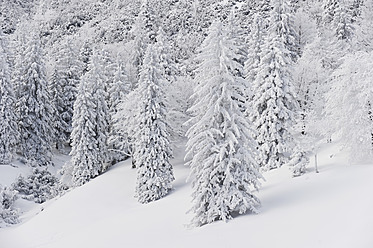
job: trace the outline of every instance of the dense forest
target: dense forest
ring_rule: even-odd
[[[309,158],[316,155],[321,144],[338,140],[350,155],[350,162],[371,161],[373,153],[373,87],[373,2],[366,0],[244,0],[205,1],[179,0],[96,1],[84,0],[9,0],[0,2],[0,164],[11,164],[15,159],[33,168],[33,173],[27,177],[20,176],[11,186],[0,186],[0,220],[10,224],[18,222],[17,211],[11,207],[18,194],[40,203],[61,194],[69,188],[79,187],[108,170],[115,163],[132,157],[132,164],[137,173],[135,196],[140,203],[148,203],[166,196],[172,188],[174,176],[171,160],[175,148],[186,144],[186,165],[190,167],[190,178],[193,189],[193,226],[200,226],[218,220],[229,220],[238,213],[257,212],[261,200],[255,195],[263,178],[262,172],[288,165],[291,169],[290,176],[302,176],[310,165]],[[71,158],[56,176],[47,169],[53,165],[52,158],[56,153],[69,154]]]

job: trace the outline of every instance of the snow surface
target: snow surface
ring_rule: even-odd
[[[309,168],[308,173],[298,178],[291,178],[291,172],[285,167],[265,173],[266,180],[257,194],[262,201],[261,213],[238,216],[227,223],[219,222],[192,229],[186,227],[192,216],[186,213],[191,207],[191,186],[186,181],[189,171],[182,159],[183,153],[179,153],[173,161],[175,177],[174,190],[163,199],[144,205],[138,203],[134,197],[136,171],[131,168],[131,161],[126,161],[116,165],[103,175],[80,187],[70,191],[61,197],[48,201],[41,205],[18,201],[17,205],[30,209],[22,215],[22,223],[11,227],[0,229],[0,248],[51,248],[82,247],[86,248],[119,247],[243,247],[291,247],[364,248],[373,248],[373,213],[373,198],[371,197],[373,168],[372,164],[360,165],[347,165],[347,155],[340,151],[336,144],[323,149],[319,156],[319,174],[315,173],[313,168]],[[0,168],[0,180],[7,179],[7,173],[14,175],[13,168]]]

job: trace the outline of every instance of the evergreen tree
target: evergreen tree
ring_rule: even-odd
[[[130,92],[132,88],[128,78],[128,76],[123,62],[118,56],[116,64],[116,69],[114,77],[112,82],[109,88],[108,94],[110,99],[109,102],[110,126],[109,144],[109,148],[112,149],[111,154],[113,162],[117,162],[122,160],[126,158],[129,154],[128,147],[128,142],[123,134],[121,134],[120,121],[123,116],[121,110],[120,105],[121,101],[125,101],[125,96]]]
[[[196,75],[197,85],[193,94],[194,104],[190,109],[193,116],[191,120],[192,125],[187,134],[188,139],[187,146],[188,156],[192,157],[190,162],[193,193],[193,206],[191,210],[195,214],[191,224],[199,226],[218,220],[229,220],[234,213],[242,214],[248,211],[257,212],[257,208],[260,203],[258,198],[252,193],[252,189],[258,189],[260,175],[258,165],[255,159],[256,149],[256,143],[252,137],[254,133],[251,126],[241,111],[240,105],[246,102],[244,96],[246,83],[233,72],[235,68],[243,68],[234,60],[239,56],[236,52],[237,48],[231,33],[220,22],[216,22],[211,25],[209,34],[202,45],[199,56],[200,64]]]
[[[252,23],[250,26],[250,31],[249,35],[247,39],[248,45],[247,60],[245,61],[244,68],[245,78],[249,84],[249,87],[251,87],[256,77],[259,64],[261,60],[261,54],[263,42],[264,30],[261,16],[258,14],[256,14]],[[247,96],[250,97],[252,96]]]
[[[292,52],[288,50],[286,39],[280,34],[284,31],[279,27],[280,18],[279,7],[275,7],[272,12],[272,24],[267,37],[266,37],[256,78],[254,82],[254,95],[252,104],[254,108],[253,117],[258,134],[256,139],[259,144],[260,157],[259,159],[261,167],[266,170],[277,168],[281,166],[288,161],[288,157],[285,152],[290,152],[293,144],[291,130],[291,128],[295,123],[298,106],[293,83],[290,71]]]
[[[108,104],[108,95],[107,82],[108,78],[103,71],[106,70],[103,52],[102,52],[97,54],[98,55],[93,54],[92,60],[98,60],[96,61],[92,61],[92,64],[96,64],[94,71],[91,73],[93,76],[91,80],[95,83],[93,87],[94,87],[93,98],[95,102],[96,122],[95,128],[97,144],[97,150],[98,148],[97,156],[98,162],[101,163],[100,174],[108,169],[110,161],[110,155],[108,149],[109,127],[110,118]],[[97,76],[93,75],[96,74]]]
[[[323,18],[326,29],[332,29],[334,33],[338,40],[344,41],[348,41],[352,38],[354,29],[352,24],[353,20],[352,13],[349,5],[349,1],[341,0],[327,0],[324,5],[324,18]]]
[[[19,116],[20,146],[20,151],[27,161],[33,165],[48,165],[51,161],[51,146],[52,138],[54,133],[52,125],[53,108],[51,105],[51,98],[48,89],[48,84],[46,79],[44,62],[39,39],[34,37],[28,41],[21,72],[19,85],[19,98],[16,105]]]
[[[0,228],[4,226],[4,224],[15,224],[19,223],[19,213],[18,209],[15,208],[14,203],[17,199],[18,198],[17,194],[18,192],[11,188],[7,187],[2,187],[2,185],[0,185]]]
[[[133,26],[131,31],[133,38],[133,42],[130,56],[132,62],[131,66],[130,79],[132,84],[136,87],[138,82],[141,68],[143,62],[146,49],[149,44],[154,44],[156,41],[156,34],[159,25],[157,20],[156,13],[153,6],[155,2],[148,0],[142,0],[138,15]]]
[[[363,5],[361,7],[361,15],[359,19],[358,17],[358,25],[356,25],[357,29],[356,30],[356,34],[357,46],[360,50],[371,51],[373,50],[373,45],[371,41],[373,38],[373,2],[371,1],[365,1]],[[354,49],[357,50],[359,49]]]
[[[80,63],[81,61],[80,67],[81,65],[81,75],[83,75],[88,72],[90,59],[92,55],[93,51],[91,42],[87,41],[85,41],[80,49],[79,57]]]
[[[96,54],[94,54],[89,65],[89,70],[82,78],[78,90],[77,98],[74,105],[74,112],[72,124],[73,128],[71,136],[72,138],[72,150],[70,154],[73,157],[71,161],[73,169],[73,183],[77,186],[82,185],[98,175],[105,170],[107,159],[107,150],[106,141],[107,137],[105,131],[107,127],[106,119],[107,111],[105,96],[103,89],[102,71],[100,57]]]
[[[56,148],[63,148],[66,144],[69,145],[72,128],[72,124],[73,108],[76,97],[76,93],[80,78],[80,65],[74,49],[71,44],[71,40],[66,40],[63,44],[60,51],[59,50],[54,72],[51,79],[50,90],[52,97],[52,101],[55,109],[54,120],[55,138]]]
[[[294,63],[298,58],[298,54],[299,48],[296,44],[296,34],[294,28],[294,15],[291,11],[288,0],[272,0],[273,9],[271,12],[271,23],[272,27],[270,27],[270,32],[275,32],[279,37],[280,41],[283,45],[285,49],[283,52],[285,56],[289,57]]]
[[[140,112],[138,118],[139,121],[136,133],[136,142],[135,159],[137,170],[136,197],[140,203],[146,203],[157,200],[165,196],[172,188],[171,184],[174,179],[172,166],[169,161],[172,155],[172,153],[168,138],[168,126],[165,120],[166,111],[165,107],[162,80],[164,80],[160,71],[158,57],[157,48],[153,45],[149,45],[146,51],[142,68],[139,80],[139,85],[137,90],[140,95],[140,99],[139,108]]]
[[[12,158],[18,138],[17,121],[15,110],[15,103],[16,101],[14,93],[13,87],[10,76],[9,64],[8,60],[7,49],[5,38],[0,30],[0,164],[6,164],[11,162]]]
[[[340,40],[350,41],[353,37],[354,29],[352,22],[353,20],[351,10],[350,10],[348,5],[345,1],[341,1],[338,5],[338,7],[336,10],[334,21],[335,21],[335,26],[337,39]]]
[[[156,39],[157,41],[157,46],[159,49],[158,54],[159,52],[159,60],[161,71],[162,77],[166,79],[169,83],[171,83],[175,81],[175,76],[177,73],[177,67],[173,60],[172,60],[170,52],[171,51],[171,47],[168,40],[167,36],[163,29],[164,28],[159,28]]]

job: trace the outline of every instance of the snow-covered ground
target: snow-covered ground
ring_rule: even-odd
[[[198,228],[190,229],[186,226],[191,218],[191,214],[185,214],[191,206],[191,187],[186,181],[189,171],[182,161],[183,153],[178,154],[173,162],[176,179],[173,192],[161,200],[145,205],[139,204],[133,196],[134,192],[136,173],[131,167],[131,162],[127,161],[117,164],[106,173],[83,186],[70,191],[61,197],[40,205],[19,201],[17,205],[29,210],[22,215],[22,223],[11,227],[0,229],[0,248],[99,248],[108,247],[112,248],[123,247],[189,247],[276,247],[297,248],[301,247],[350,248],[373,248],[373,200],[372,196],[373,182],[373,165],[348,165],[345,154],[339,150],[337,145],[325,147],[319,155],[319,166],[320,174],[316,174],[312,167],[303,177],[291,178],[289,169],[285,167],[265,173],[266,180],[257,194],[262,202],[261,214],[248,214],[237,217],[227,223],[218,222]],[[10,184],[10,178],[17,174],[16,168],[0,167],[0,179],[2,184]]]

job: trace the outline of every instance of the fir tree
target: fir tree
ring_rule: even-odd
[[[272,0],[273,9],[271,12],[271,23],[270,32],[275,32],[279,37],[280,41],[283,45],[285,49],[283,52],[285,56],[288,56],[291,60],[295,62],[298,58],[298,54],[299,48],[296,44],[296,34],[294,28],[294,15],[291,11],[288,0]]]
[[[293,83],[290,71],[292,53],[287,49],[286,40],[281,34],[283,31],[277,23],[281,15],[278,8],[273,9],[271,28],[265,40],[256,78],[254,82],[254,95],[252,104],[254,108],[253,117],[258,134],[256,139],[259,144],[260,157],[259,159],[261,167],[266,170],[280,167],[289,159],[285,152],[290,152],[293,144],[292,139],[291,128],[295,122],[298,109]]]
[[[108,169],[109,163],[111,158],[108,149],[109,127],[110,118],[108,104],[108,98],[107,86],[108,78],[103,71],[106,70],[104,57],[102,52],[96,55],[94,53],[92,60],[98,60],[96,61],[92,61],[92,64],[96,64],[95,69],[91,74],[97,74],[91,80],[95,83],[93,87],[94,87],[93,98],[95,102],[96,122],[95,128],[98,152],[97,155],[98,162],[101,163],[100,174]]]
[[[252,23],[250,26],[250,33],[247,40],[248,44],[247,60],[245,61],[244,68],[245,78],[249,84],[250,88],[256,77],[257,72],[261,59],[260,57],[262,49],[261,47],[263,42],[263,35],[264,30],[261,16],[258,14],[256,14]]]
[[[135,158],[137,170],[136,196],[140,203],[146,203],[157,200],[165,196],[172,188],[171,184],[174,179],[172,166],[169,161],[172,155],[172,153],[168,138],[168,126],[165,120],[166,111],[164,100],[164,93],[162,87],[162,74],[160,73],[157,49],[153,45],[149,45],[146,51],[143,64],[139,80],[139,85],[137,90],[140,95],[140,99],[139,108],[140,112],[138,118],[139,122],[139,126],[136,132],[136,143]]]
[[[177,69],[176,65],[172,59],[170,54],[171,48],[171,47],[168,40],[167,41],[167,36],[163,29],[164,28],[159,28],[156,39],[157,41],[157,46],[159,49],[158,54],[159,52],[159,60],[161,71],[162,77],[166,79],[169,83],[171,83],[176,80],[175,79],[175,75],[177,74]]]
[[[190,110],[194,117],[190,120],[193,124],[187,133],[188,140],[187,145],[188,156],[193,159],[187,164],[191,166],[191,175],[193,191],[193,206],[191,211],[195,214],[191,224],[198,226],[210,223],[216,220],[228,220],[236,213],[242,214],[248,211],[257,212],[257,208],[260,204],[259,200],[251,191],[258,188],[260,175],[258,165],[255,159],[256,149],[256,143],[252,137],[254,133],[251,126],[241,111],[240,105],[246,101],[244,97],[246,83],[234,73],[234,68],[241,68],[240,64],[235,61],[237,48],[232,37],[219,21],[211,25],[209,33],[200,50],[199,58],[200,62],[196,76],[197,84],[193,95],[194,103]]]
[[[15,104],[16,100],[14,94],[13,86],[11,81],[10,74],[6,43],[5,39],[0,30],[0,164],[6,164],[11,162],[12,158],[18,138],[17,121],[15,110]]]
[[[89,70],[82,78],[78,90],[78,94],[74,106],[74,112],[72,124],[73,128],[72,135],[72,152],[71,150],[73,173],[73,182],[77,187],[87,182],[92,178],[96,177],[106,169],[107,155],[107,142],[106,144],[107,135],[106,131],[107,125],[106,118],[107,112],[107,108],[105,96],[106,95],[103,89],[103,81],[101,77],[102,73],[101,65],[101,61],[98,55],[94,54],[89,65]]]
[[[118,56],[116,64],[116,69],[112,83],[109,87],[109,96],[110,100],[109,103],[110,125],[109,146],[111,150],[112,148],[111,154],[113,162],[117,162],[122,160],[126,158],[129,153],[128,148],[128,142],[125,138],[121,133],[121,129],[119,126],[120,119],[122,118],[122,115],[120,107],[120,103],[125,100],[125,96],[129,93],[132,87],[129,81],[128,76],[123,62]],[[119,115],[118,119],[117,117],[118,113]]]
[[[89,63],[93,52],[92,45],[89,41],[85,41],[80,49],[79,57],[80,63],[81,61],[80,67],[81,65],[81,74],[83,75],[88,72],[89,68]]]
[[[29,40],[25,53],[23,65],[21,72],[19,86],[19,98],[16,105],[19,116],[20,146],[20,151],[27,161],[34,165],[48,165],[51,161],[51,143],[54,132],[52,126],[53,107],[51,105],[51,98],[48,90],[48,86],[45,73],[45,67],[39,39],[34,37]]]
[[[69,145],[72,128],[72,124],[73,108],[76,97],[77,88],[80,78],[80,64],[73,47],[71,45],[71,41],[67,40],[63,45],[60,51],[59,51],[55,69],[51,79],[50,90],[52,97],[52,101],[55,109],[54,120],[55,138],[56,148],[63,148],[66,144]]]
[[[352,23],[353,19],[349,7],[345,1],[341,1],[338,5],[338,7],[336,10],[335,16],[334,18],[336,34],[338,40],[341,40],[348,41],[352,39],[354,31],[354,28]]]
[[[156,33],[158,28],[158,24],[155,11],[154,10],[154,2],[147,0],[142,0],[140,8],[134,24],[132,28],[131,32],[134,38],[130,56],[132,61],[131,68],[130,78],[131,82],[136,87],[139,79],[140,71],[141,67],[144,60],[145,52],[148,44],[154,44],[156,41]]]

